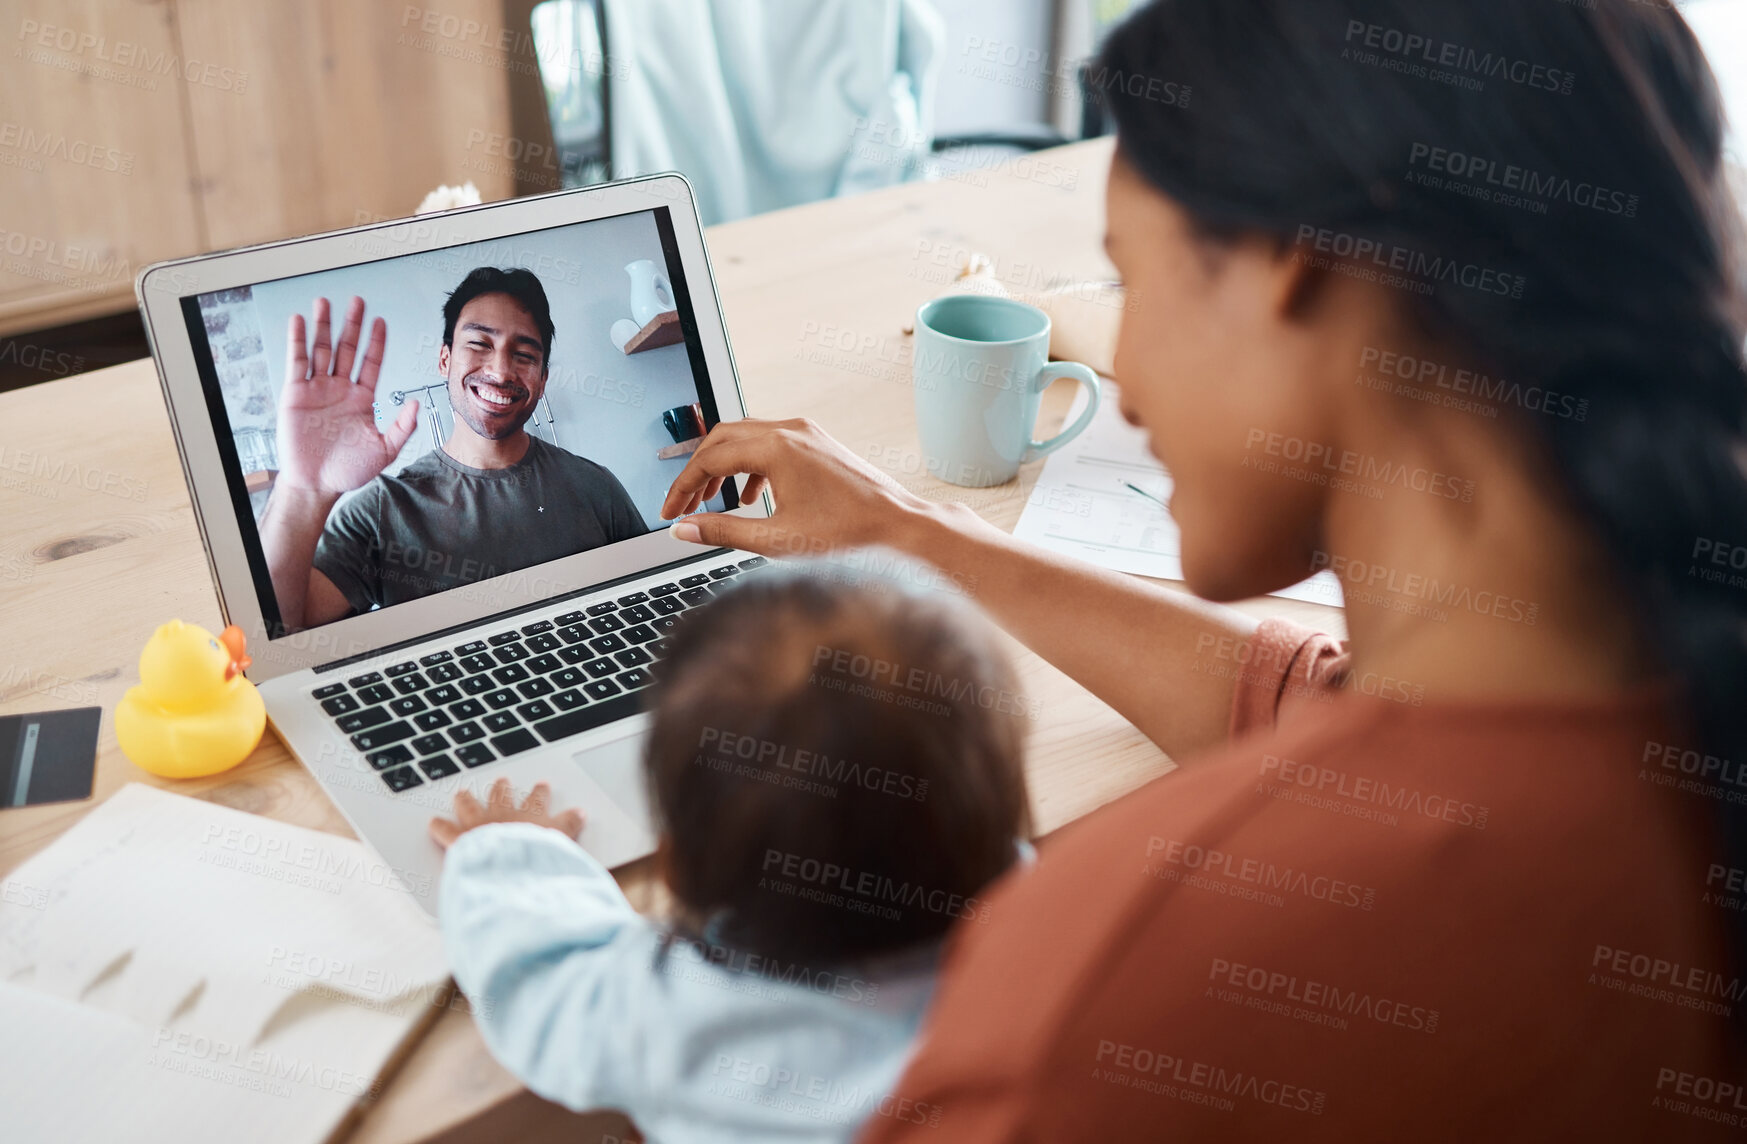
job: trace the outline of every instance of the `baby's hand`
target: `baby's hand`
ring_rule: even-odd
[[[575,839],[583,828],[584,816],[579,810],[569,809],[554,815],[549,811],[550,787],[544,782],[536,784],[520,808],[516,807],[509,779],[499,778],[489,790],[487,803],[483,805],[468,791],[458,792],[455,799],[456,820],[432,818],[429,830],[434,840],[444,851],[462,834],[480,825],[499,822],[526,822],[558,830]]]

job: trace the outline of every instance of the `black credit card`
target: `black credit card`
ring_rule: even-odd
[[[101,707],[87,707],[67,710],[0,716],[0,808],[87,799],[92,793]]]

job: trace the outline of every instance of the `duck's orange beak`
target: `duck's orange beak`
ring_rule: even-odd
[[[219,636],[220,641],[230,653],[230,661],[226,668],[225,677],[227,682],[247,669],[253,663],[245,650],[246,643],[245,636],[241,628],[235,625],[230,625]]]

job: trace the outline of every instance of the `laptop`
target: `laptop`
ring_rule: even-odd
[[[609,868],[649,855],[656,845],[639,764],[649,683],[675,623],[764,563],[751,553],[703,549],[671,537],[658,509],[701,431],[745,413],[692,189],[680,175],[661,175],[406,219],[154,265],[135,284],[224,619],[241,629],[272,727],[381,860],[381,871],[434,916],[441,854],[426,830],[433,815],[451,816],[455,794],[507,779],[519,797],[545,781],[555,807],[579,807],[587,816],[580,843]],[[742,505],[731,480],[705,509],[767,517],[769,498]]]

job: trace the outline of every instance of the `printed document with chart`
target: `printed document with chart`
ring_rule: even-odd
[[[1170,475],[1148,451],[1144,431],[1128,424],[1120,415],[1115,384],[1105,379],[1104,401],[1087,430],[1048,458],[1013,535],[1054,551],[1118,571],[1161,579],[1182,580],[1178,527],[1165,507],[1172,487]],[[1272,595],[1339,607],[1343,602],[1339,579],[1327,571]],[[1088,395],[1082,387],[1065,421],[1070,424],[1084,407]]]

